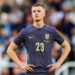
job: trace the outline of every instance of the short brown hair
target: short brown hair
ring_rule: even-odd
[[[45,6],[42,4],[33,4],[32,7],[35,7],[40,6],[44,8],[45,10]]]

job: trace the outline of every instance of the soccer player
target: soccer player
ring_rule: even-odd
[[[64,61],[68,55],[70,51],[71,48],[70,47],[66,40],[64,39],[63,38],[56,29],[48,25],[44,24],[44,20],[43,20],[46,14],[45,9],[45,7],[43,5],[39,4],[34,4],[32,7],[31,11],[32,11],[33,22],[34,20],[33,24],[27,27],[22,29],[14,40],[10,45],[7,50],[7,53],[10,57],[21,69],[26,71],[26,75],[54,75],[54,73],[61,65]],[[26,46],[29,57],[27,62],[28,64],[26,65],[21,62],[18,58],[15,52],[16,48],[22,43],[24,43],[25,47]],[[58,42],[64,49],[61,56],[57,62],[55,63],[52,62],[52,58],[51,54],[54,41]]]

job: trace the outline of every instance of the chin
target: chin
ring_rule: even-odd
[[[37,22],[41,21],[41,19],[35,19],[36,23]]]
[[[42,21],[39,19],[34,20],[37,22]]]

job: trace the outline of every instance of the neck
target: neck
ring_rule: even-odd
[[[36,28],[41,28],[45,25],[44,24],[43,20],[39,22],[35,22],[35,20],[33,24]]]

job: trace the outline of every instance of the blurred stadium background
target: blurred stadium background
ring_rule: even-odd
[[[75,61],[74,63],[75,59],[75,0],[0,0],[0,75],[25,75],[25,71],[20,70],[17,65],[12,62],[6,53],[6,51],[9,45],[13,40],[21,29],[28,26],[29,25],[33,23],[32,17],[31,14],[31,6],[35,3],[40,3],[44,4],[46,8],[47,14],[44,20],[46,24],[48,24],[56,28],[65,39],[67,40],[71,47],[71,51],[68,57],[61,67],[60,68],[56,73],[56,75],[75,75]],[[62,50],[63,52],[63,48],[61,48],[57,43],[54,43],[54,46],[52,52],[52,58],[53,62],[56,62],[59,58],[61,54]],[[26,64],[27,54],[26,48],[22,45],[16,50],[16,52],[18,57],[22,62]]]

